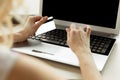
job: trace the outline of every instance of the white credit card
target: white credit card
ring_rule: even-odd
[[[49,17],[47,21],[39,27],[35,34],[36,35],[37,35],[48,32],[49,31],[56,29],[55,23],[53,17]]]

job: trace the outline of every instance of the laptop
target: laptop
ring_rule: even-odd
[[[13,47],[12,50],[17,51],[33,56],[40,58],[42,58],[60,63],[66,64],[71,66],[80,67],[79,62],[76,55],[74,54],[68,46],[66,42],[66,33],[65,28],[70,26],[71,23],[75,23],[78,26],[83,27],[86,25],[90,25],[92,29],[92,31],[90,39],[90,46],[92,53],[92,55],[95,61],[95,63],[99,71],[102,71],[115,45],[116,40],[119,33],[120,27],[120,8],[119,4],[120,4],[119,0],[98,0],[94,1],[88,0],[77,0],[73,1],[71,0],[67,1],[61,0],[40,0],[40,15],[45,16],[53,16],[54,19],[48,21],[52,21],[55,23],[52,25],[46,25],[51,27],[55,25],[55,27],[50,30],[40,34],[37,33],[36,36],[33,36],[27,40],[28,41],[22,43],[18,43],[17,46]]]

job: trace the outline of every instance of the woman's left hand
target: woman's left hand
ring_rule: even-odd
[[[18,42],[22,42],[26,40],[27,40],[28,37],[34,35],[38,28],[45,22],[46,22],[48,17],[46,15],[45,17],[39,16],[32,16],[28,17],[26,24],[25,24],[23,29],[20,31],[16,33],[14,33],[14,43]]]

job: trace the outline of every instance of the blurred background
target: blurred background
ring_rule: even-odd
[[[14,25],[15,23],[15,26],[20,24],[24,24],[25,23],[28,16],[36,15],[40,15],[40,0],[22,0],[22,5],[21,3],[18,7],[18,4],[14,3],[14,8],[16,9],[14,9],[10,12],[10,16],[12,16],[12,21]],[[17,5],[17,9],[16,7]]]
[[[40,0],[23,0],[23,4],[21,4],[18,8],[11,12],[11,14],[15,14],[24,15],[39,15],[39,10],[40,12],[39,8],[40,4],[39,6],[40,2]],[[23,8],[24,8],[24,9],[23,10]]]

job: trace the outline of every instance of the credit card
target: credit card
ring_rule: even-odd
[[[42,34],[52,30],[56,29],[55,22],[54,23],[54,18],[52,17],[48,17],[48,20],[43,24],[39,27],[35,34],[36,35]]]

